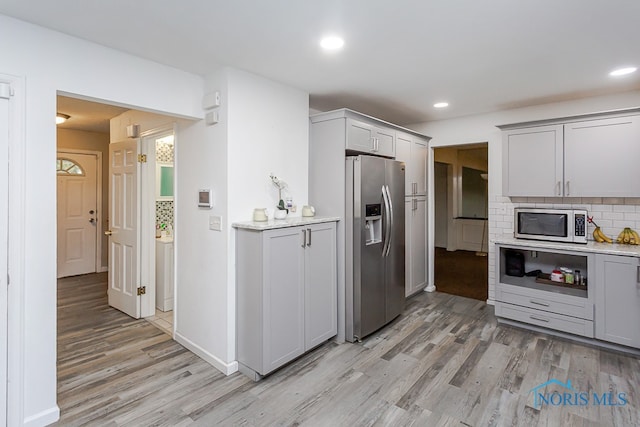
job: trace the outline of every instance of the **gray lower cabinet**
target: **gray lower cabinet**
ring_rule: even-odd
[[[594,338],[594,284],[591,279],[595,276],[593,254],[557,250],[545,251],[537,248],[515,247],[496,245],[498,279],[495,291],[495,312],[496,316],[546,328],[578,335],[590,338]],[[575,270],[579,270],[589,279],[587,286],[565,286],[539,280],[533,277],[511,276],[508,266],[509,252],[518,252],[522,257],[526,271],[538,270],[549,272],[558,266],[565,266]]]
[[[598,254],[596,258],[597,280],[599,284],[596,294],[596,338],[607,341],[631,347],[640,348],[640,258],[633,257]]]
[[[337,334],[337,320],[336,225],[334,221],[300,226],[262,230],[238,229],[236,236],[237,330],[237,357],[241,371],[256,380],[278,368]]]

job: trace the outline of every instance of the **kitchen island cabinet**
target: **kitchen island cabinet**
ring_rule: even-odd
[[[624,112],[606,113],[547,121],[499,126],[503,131],[503,191],[506,196],[535,197],[640,197],[640,170],[637,166],[637,161],[640,157],[640,110],[635,109]]]
[[[335,218],[326,220],[316,218],[310,220],[298,219],[294,225],[276,222],[264,223],[234,223],[236,230],[237,335],[237,356],[240,371],[256,380],[280,367],[337,334],[337,280],[336,225]]]
[[[640,348],[640,258],[610,255],[596,255],[596,278],[599,284],[596,294],[596,338],[610,342],[632,347]]]

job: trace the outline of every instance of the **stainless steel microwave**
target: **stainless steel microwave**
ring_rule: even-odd
[[[587,210],[559,209],[515,208],[514,237],[522,239],[530,239],[550,241],[582,243],[587,243]]]

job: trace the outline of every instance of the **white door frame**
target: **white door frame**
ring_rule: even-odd
[[[0,194],[4,195],[0,203],[0,425],[5,426],[7,421],[8,363],[7,359],[8,351],[8,342],[7,338],[8,326],[8,281],[9,277],[8,264],[9,245],[8,240],[8,216],[9,196],[8,173],[9,153],[9,110],[11,102],[11,84],[0,82],[0,138],[0,160],[2,164],[0,175]]]
[[[174,140],[174,249],[175,245],[176,213],[175,192],[177,175],[175,158],[176,154],[175,148],[177,137],[177,128],[175,123],[141,132],[141,153],[147,155],[147,162],[141,171],[141,194],[140,235],[141,257],[141,283],[148,283],[147,288],[148,298],[141,299],[141,317],[155,316],[156,298],[156,281],[155,277],[156,259],[156,245],[155,230],[156,176],[155,143],[156,139],[173,134]],[[174,332],[175,330],[176,306],[175,277],[174,278]],[[175,267],[175,249],[173,262]]]
[[[22,425],[24,420],[24,309],[24,265],[25,241],[24,236],[26,228],[25,219],[26,210],[25,205],[25,184],[27,176],[26,168],[25,125],[25,78],[9,75],[0,74],[0,82],[10,83],[12,94],[9,106],[9,127],[11,131],[9,135],[8,147],[11,154],[11,161],[8,165],[8,249],[7,266],[10,277],[8,289],[7,328],[7,376],[9,383],[7,387],[7,425]]]
[[[103,213],[102,198],[103,194],[102,187],[103,183],[102,174],[102,152],[98,151],[78,149],[59,148],[56,153],[57,157],[62,153],[92,155],[96,156],[96,201],[97,209],[96,220],[98,225],[96,228],[96,247],[95,268],[97,273],[103,271],[102,260],[102,238],[103,234],[106,229],[103,224],[103,220],[107,216]]]

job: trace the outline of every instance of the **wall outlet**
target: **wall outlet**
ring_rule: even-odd
[[[222,231],[222,220],[221,216],[209,216],[209,229],[215,231]]]

